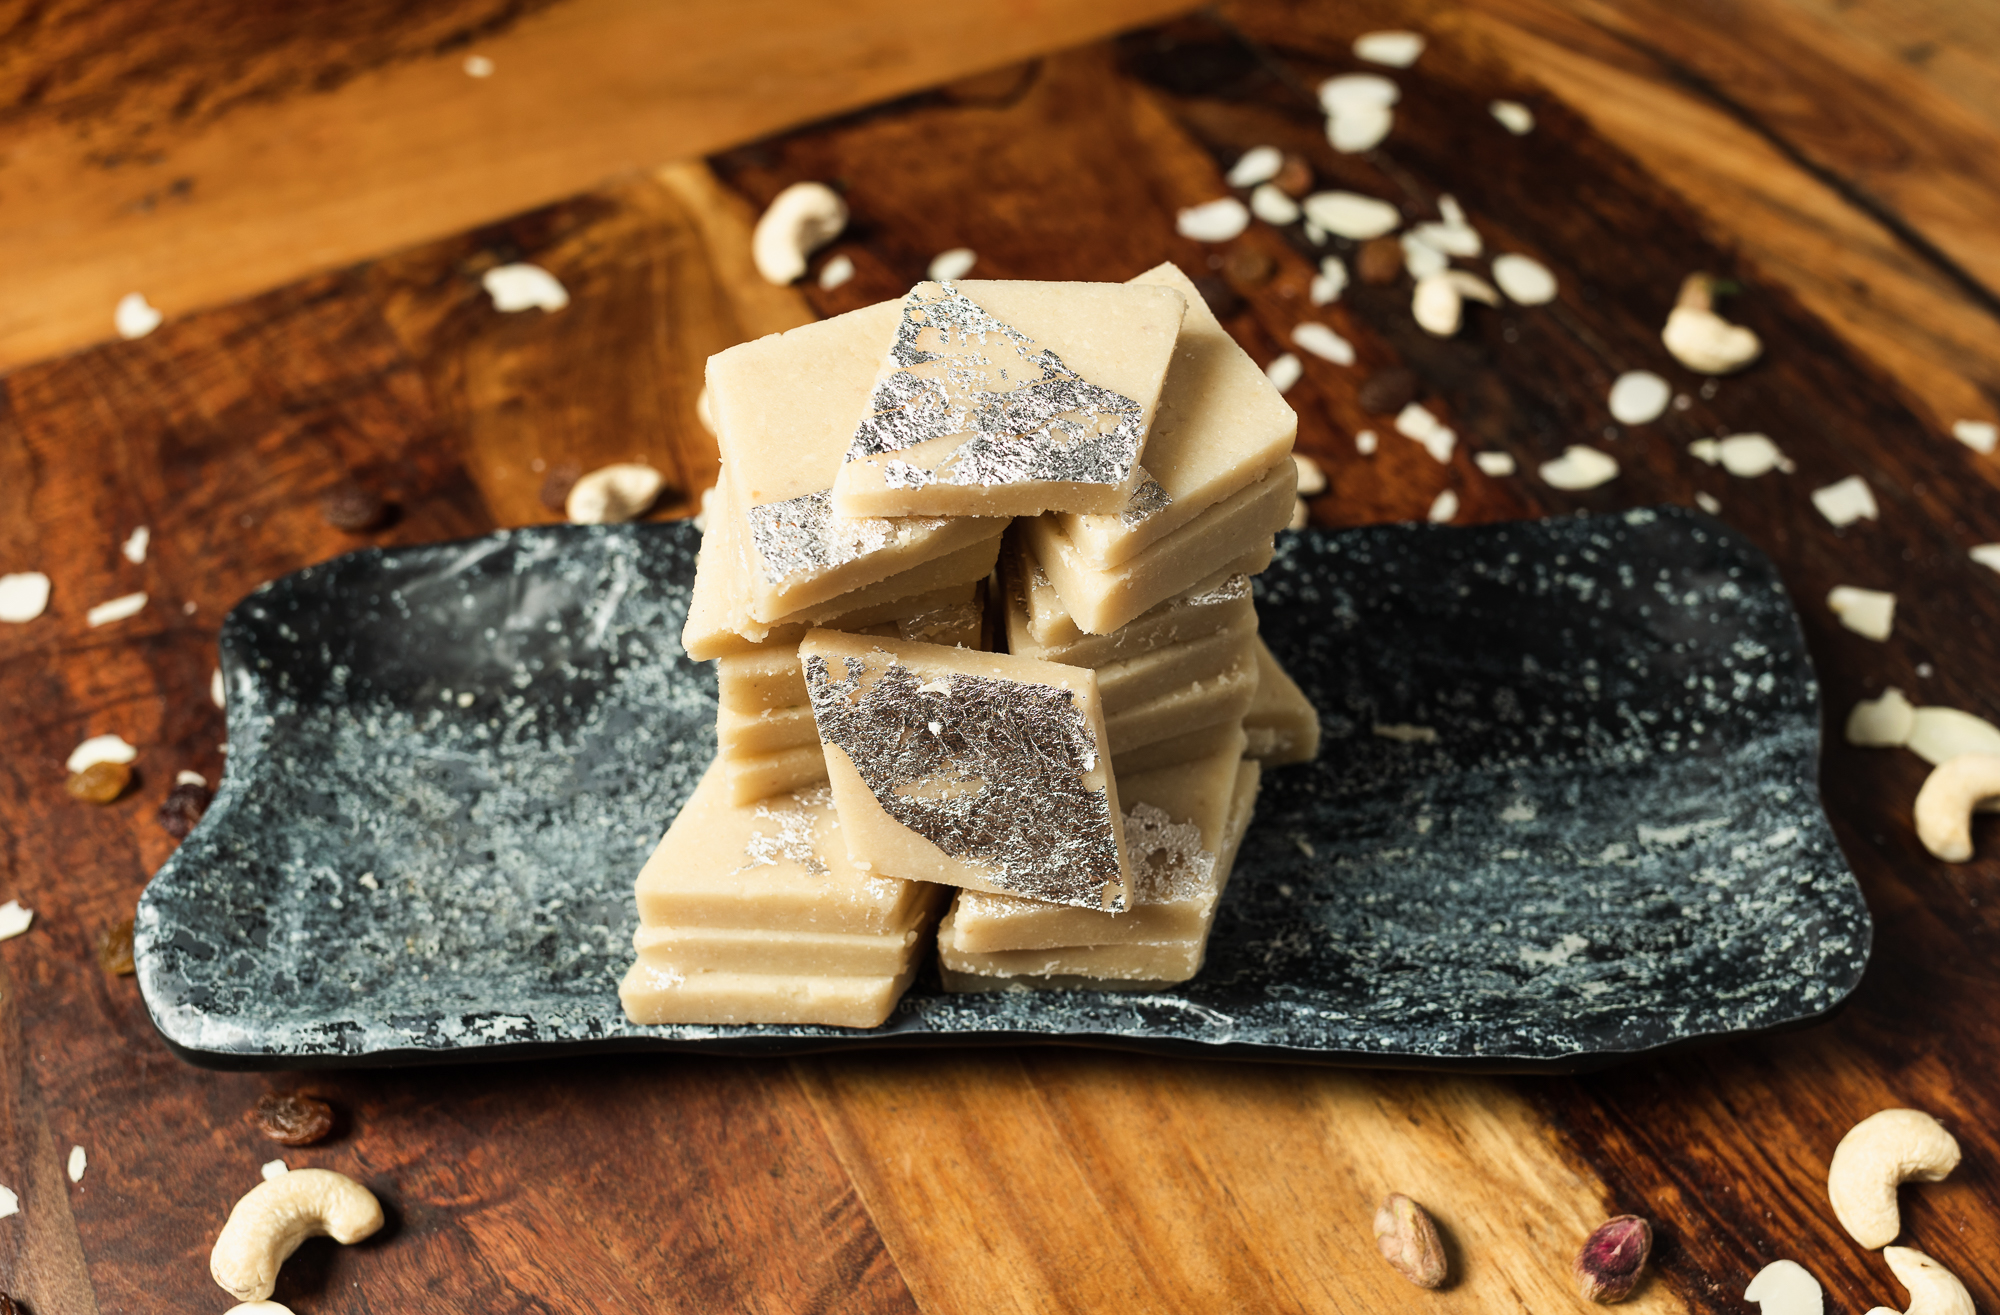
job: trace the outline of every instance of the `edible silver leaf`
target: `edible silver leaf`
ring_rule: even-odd
[[[751,506],[748,519],[757,570],[764,581],[775,585],[797,575],[819,573],[895,545],[909,535],[931,531],[947,524],[947,517],[880,518],[870,517],[839,518],[833,514],[831,488],[774,503]]]
[[[1248,596],[1251,590],[1249,578],[1246,574],[1238,573],[1228,577],[1217,585],[1199,593],[1190,592],[1168,600],[1168,605],[1176,607],[1210,606],[1223,604]]]
[[[1134,492],[1118,515],[1121,523],[1127,529],[1134,529],[1172,504],[1173,499],[1155,479],[1147,478]]]
[[[1120,486],[1130,477],[1145,434],[1140,403],[1083,379],[1051,350],[1037,348],[1032,338],[986,311],[947,282],[934,295],[924,295],[922,285],[908,296],[889,356],[895,367],[878,381],[846,457],[850,461],[901,451],[938,439],[964,435],[964,440],[929,472],[902,461],[885,474],[894,487],[917,488],[925,482],[987,486],[1031,482],[1065,482]]]
[[[819,737],[843,750],[884,812],[952,857],[982,865],[996,887],[1026,897],[1099,909],[1105,886],[1121,881],[1121,863],[1107,789],[1091,789],[1084,780],[1098,765],[1098,747],[1088,720],[1069,690],[1030,682],[950,673],[924,678],[883,650],[873,651],[870,672],[851,669],[836,679],[825,656],[807,655],[804,666]]]
[[[1126,849],[1133,876],[1133,900],[1135,904],[1162,904],[1193,898],[1208,885],[1214,870],[1216,855],[1202,848],[1200,828],[1193,823],[1178,820],[1150,804],[1140,802],[1124,815]]]

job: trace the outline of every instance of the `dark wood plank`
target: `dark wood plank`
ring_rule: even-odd
[[[0,1230],[0,1288],[26,1296],[34,1313],[204,1308],[222,1297],[207,1275],[207,1251],[230,1206],[279,1150],[241,1122],[258,1092],[289,1079],[198,1072],[171,1056],[153,1032],[131,978],[107,979],[94,962],[98,930],[123,915],[174,842],[152,816],[181,768],[221,774],[223,719],[206,694],[222,612],[259,581],[363,543],[419,542],[479,533],[495,524],[482,487],[506,507],[535,497],[541,480],[510,466],[534,431],[550,460],[625,451],[639,429],[674,470],[713,471],[713,447],[692,422],[690,385],[715,334],[740,332],[737,320],[664,319],[672,282],[716,287],[688,217],[661,184],[644,181],[369,269],[330,276],[162,329],[157,336],[18,371],[5,380],[0,485],[23,519],[8,526],[8,566],[45,568],[57,582],[49,616],[0,631],[0,706],[14,746],[0,769],[0,888],[37,911],[35,929],[0,948],[0,1181],[22,1194],[21,1226]],[[304,1311],[395,1309],[908,1311],[914,1308],[801,1092],[779,1068],[736,1062],[658,1060],[316,1077],[308,1083],[348,1111],[349,1129],[330,1145],[284,1155],[292,1163],[342,1168],[381,1192],[393,1222],[382,1238],[352,1252],[316,1243],[285,1268],[278,1295]],[[479,290],[478,270],[512,257],[577,263],[580,317],[499,317]],[[141,746],[137,784],[124,800],[99,809],[66,797],[62,759],[83,736],[112,730]],[[379,534],[349,537],[321,520],[318,494],[351,477],[394,499],[400,516]],[[592,392],[580,401],[541,384],[507,406],[491,382],[595,358]],[[88,605],[142,587],[152,600],[140,617],[96,631],[83,624]],[[145,565],[124,562],[117,544],[138,523],[153,529]],[[61,1173],[70,1145],[85,1145],[91,1167],[73,1188]],[[664,346],[643,331],[664,322],[689,333]],[[688,411],[685,426],[663,419],[662,396]]]

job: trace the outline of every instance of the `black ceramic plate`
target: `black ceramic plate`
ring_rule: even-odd
[[[697,538],[688,525],[521,530],[454,545],[355,553],[275,582],[238,605],[222,631],[231,755],[217,802],[144,894],[135,938],[140,981],[155,1023],[181,1054],[205,1065],[285,1068],[517,1057],[560,1051],[690,1049],[763,1054],[849,1046],[1051,1041],[1230,1056],[1520,1070],[1583,1067],[1665,1046],[1804,1023],[1836,1007],[1860,980],[1871,937],[1869,916],[1817,802],[1818,695],[1796,619],[1769,563],[1714,520],[1667,509],[1466,529],[1411,525],[1289,536],[1259,587],[1263,634],[1321,711],[1327,736],[1319,763],[1270,772],[1198,979],[1144,996],[1079,992],[949,996],[922,978],[884,1028],[634,1027],[622,1017],[615,988],[630,958],[636,871],[713,754],[714,676],[677,646]]]

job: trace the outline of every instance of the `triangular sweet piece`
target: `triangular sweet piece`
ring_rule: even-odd
[[[1182,293],[1165,285],[1011,282],[919,283],[902,302],[902,316],[834,486],[832,509],[840,517],[1019,516],[1050,510],[1112,513],[1125,506],[1145,475],[1139,463],[1187,305]]]

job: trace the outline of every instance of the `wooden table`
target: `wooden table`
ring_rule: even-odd
[[[2000,1300],[1993,947],[2000,826],[1976,826],[1982,857],[1952,868],[1923,854],[1909,823],[1924,764],[1904,751],[1848,748],[1839,729],[1852,702],[1896,684],[1917,700],[2000,717],[2000,578],[1966,553],[2000,537],[2000,467],[1946,434],[2000,409],[2000,16],[1948,0],[1246,0],[1111,41],[1101,35],[1174,8],[966,5],[928,21],[892,6],[662,9],[597,0],[489,8],[470,1],[230,26],[205,13],[141,24],[139,5],[99,7],[95,27],[36,13],[0,52],[0,360],[0,570],[45,569],[57,591],[48,617],[0,630],[0,890],[36,910],[34,929],[0,947],[0,1180],[22,1203],[0,1226],[0,1286],[37,1315],[226,1308],[205,1267],[221,1219],[274,1151],[241,1118],[262,1090],[309,1086],[344,1109],[341,1135],[287,1159],[349,1171],[383,1195],[391,1225],[359,1249],[312,1243],[286,1267],[278,1295],[300,1311],[1570,1310],[1569,1260],[1589,1227],[1618,1211],[1649,1215],[1660,1239],[1637,1309],[1739,1311],[1749,1276],[1780,1256],[1805,1263],[1839,1312],[1904,1303],[1880,1259],[1851,1245],[1824,1200],[1826,1157],[1853,1121],[1892,1104],[1933,1111],[1967,1154],[1950,1182],[1904,1193],[1905,1236],[1959,1274],[1984,1306]],[[180,769],[221,773],[223,719],[206,695],[220,617],[255,583],[361,544],[422,542],[555,518],[538,496],[548,466],[642,457],[669,471],[683,515],[716,466],[692,411],[703,358],[728,343],[902,292],[936,251],[965,244],[988,277],[1123,277],[1167,257],[1227,284],[1231,330],[1264,362],[1310,317],[1356,342],[1351,370],[1311,359],[1291,399],[1332,487],[1312,511],[1327,526],[1419,517],[1449,487],[1466,522],[1707,498],[1778,562],[1803,616],[1826,702],[1825,804],[1877,918],[1873,966],[1852,1004],[1825,1026],[1558,1078],[1457,1077],[1177,1061],[1051,1048],[753,1062],[676,1057],[293,1077],[195,1071],[156,1039],[130,979],[105,976],[93,948],[175,844],[152,816]],[[1394,199],[1420,219],[1453,193],[1494,249],[1530,252],[1557,270],[1564,296],[1542,311],[1478,312],[1451,342],[1414,329],[1405,282],[1310,308],[1311,246],[1264,224],[1213,250],[1174,236],[1173,211],[1221,194],[1226,163],[1262,141],[1303,153],[1322,181]],[[746,226],[779,185],[835,178],[854,202],[848,285],[773,290],[748,269]],[[1431,35],[1381,151],[1337,157],[1321,138],[1310,92],[1362,31],[1406,25]],[[1683,275],[1704,269],[1741,282],[1730,312],[1765,336],[1767,360],[1711,391],[1667,360],[1655,337]],[[1368,1219],[1386,1190],[1425,1200],[1445,1226],[1461,1278],[1441,1294],[1411,1289],[1374,1257]],[[1355,384],[1402,363],[1464,439],[1446,466],[1358,407]],[[141,747],[138,788],[103,809],[65,796],[63,758],[84,736],[114,730]],[[1635,365],[1666,373],[1689,399],[1657,423],[1605,437],[1608,381]],[[494,314],[477,275],[516,258],[555,270],[573,298],[561,313]],[[1696,437],[1767,431],[1798,469],[1740,480],[1689,456]],[[1894,636],[1878,644],[1839,627],[1822,600],[1840,582],[1897,592]],[[359,539],[323,522],[318,496],[351,479],[393,500],[398,519]],[[1573,441],[1615,452],[1624,473],[1597,491],[1560,493],[1533,471]],[[1870,482],[1881,517],[1834,530],[1806,494],[1853,473]],[[103,345],[115,296],[140,288],[170,313],[151,337]],[[135,619],[92,630],[86,607],[143,588],[151,602]],[[1538,128],[1514,139],[1486,115],[1497,95],[1530,105]],[[738,147],[750,135],[908,92],[901,100]],[[1473,451],[1511,452],[1521,474],[1481,475]],[[118,551],[137,524],[153,533],[143,566]],[[462,59],[485,50],[496,74],[468,80]],[[711,164],[650,165],[698,149]]]

